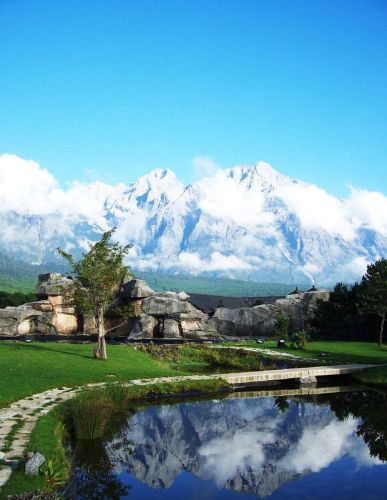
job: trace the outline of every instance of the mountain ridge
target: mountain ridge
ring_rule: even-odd
[[[156,169],[127,185],[120,183],[113,186],[98,181],[87,185],[74,181],[66,191],[61,189],[53,176],[37,164],[11,155],[0,155],[0,213],[0,252],[34,263],[44,263],[57,259],[55,249],[59,246],[77,255],[88,249],[88,244],[98,240],[103,231],[116,226],[117,240],[134,244],[128,263],[139,270],[160,271],[170,273],[190,273],[266,282],[292,283],[309,281],[324,285],[340,280],[353,281],[361,277],[368,263],[387,254],[387,199],[384,194],[352,189],[348,198],[340,200],[317,186],[283,175],[263,160],[252,165],[241,165],[224,170],[219,169],[185,187],[170,169]],[[34,171],[33,181],[30,174],[31,167]],[[19,191],[30,196],[20,196]],[[11,164],[13,174],[8,173]],[[26,185],[23,177],[29,178]]]

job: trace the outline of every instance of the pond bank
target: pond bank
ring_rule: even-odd
[[[127,393],[126,400],[139,400],[151,397],[158,398],[162,397],[211,393],[226,391],[236,387],[252,385],[266,385],[272,381],[277,381],[313,377],[345,374],[364,369],[368,365],[341,365],[343,366],[297,368],[256,372],[229,373],[217,375],[195,375],[172,377],[162,377],[151,380],[147,379],[133,380],[124,384],[88,384],[86,388],[100,390],[104,387],[122,387]],[[0,446],[4,447],[6,443],[10,450],[3,452],[5,462],[0,472],[0,487],[6,483],[13,470],[25,451],[29,435],[39,416],[44,415],[49,409],[83,392],[81,388],[73,389],[64,387],[48,391],[14,403],[10,407],[0,410]],[[17,423],[19,429],[12,435],[13,439],[10,444],[10,434]]]

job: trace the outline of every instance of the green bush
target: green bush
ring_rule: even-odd
[[[308,333],[304,330],[301,330],[294,333],[291,338],[292,346],[292,347],[297,348],[303,349],[307,343],[310,339],[310,337]]]
[[[274,327],[274,333],[276,337],[282,339],[286,340],[288,339],[289,319],[285,314],[281,313],[277,316]]]

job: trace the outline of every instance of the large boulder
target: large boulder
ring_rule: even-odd
[[[330,292],[326,290],[317,290],[308,292],[293,294],[289,295],[282,299],[278,299],[275,303],[275,305],[283,314],[287,315],[290,321],[290,328],[294,331],[300,330],[308,327],[314,317],[317,306],[317,301],[321,300],[325,301],[329,300],[329,296]]]
[[[59,308],[57,309],[53,308],[49,301],[44,300],[30,303],[15,307],[7,307],[4,309],[0,309],[0,335],[6,336],[19,335],[26,335],[34,333],[51,334],[70,334],[78,331],[78,320],[73,308]]]
[[[186,292],[182,291],[177,294],[177,297],[179,300],[186,301],[190,299],[190,297]]]
[[[149,297],[155,294],[154,290],[153,290],[147,285],[145,281],[138,279],[132,279],[125,282],[121,285],[120,292],[120,296],[124,298],[133,299],[139,299]]]
[[[144,314],[140,314],[142,315],[136,320],[131,329],[129,333],[129,338],[136,339],[149,338],[153,338],[155,329],[157,327],[158,323],[157,319],[152,316]]]
[[[203,320],[204,319],[193,318],[188,315],[181,314],[180,319],[180,324],[183,337],[189,339],[199,339],[220,338],[221,336],[211,323],[211,322]]]
[[[145,298],[142,302],[142,312],[156,317],[171,316],[178,314],[189,314],[193,317],[205,320],[207,316],[188,302],[184,300],[180,300],[177,298],[158,294],[148,298]]]
[[[264,336],[272,334],[277,311],[276,307],[272,305],[261,305],[253,307],[232,309],[226,308],[218,308],[209,322],[209,326],[223,335],[232,336]]]
[[[278,299],[272,304],[265,304],[253,307],[232,309],[218,307],[208,325],[221,334],[228,336],[273,336],[275,323],[277,316],[282,313],[289,317],[290,323],[290,329],[294,331],[310,327],[310,323],[314,316],[318,299],[325,300],[329,300],[329,292],[325,290],[291,294],[282,299]]]
[[[6,336],[19,335],[26,335],[35,331],[35,325],[38,318],[42,317],[44,313],[34,308],[33,304],[26,304],[16,307],[7,307],[4,309],[0,309],[0,335]],[[47,313],[48,315],[52,315],[52,313]]]
[[[36,289],[36,294],[38,299],[46,299],[50,296],[62,296],[72,289],[73,284],[73,280],[65,277],[59,273],[45,273],[39,275],[38,282]]]
[[[166,338],[181,338],[178,322],[176,320],[169,318],[168,318],[164,320],[163,331],[163,337]]]

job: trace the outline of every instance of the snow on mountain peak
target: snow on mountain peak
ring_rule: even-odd
[[[30,261],[51,261],[55,256],[55,247],[60,246],[76,253],[85,248],[86,241],[97,241],[102,232],[110,227],[117,227],[117,239],[135,244],[130,256],[132,267],[177,272],[203,272],[262,281],[294,282],[309,279],[321,284],[335,281],[359,279],[367,263],[387,254],[387,198],[383,194],[352,189],[347,199],[340,200],[318,187],[283,175],[266,162],[260,161],[252,165],[241,165],[228,169],[215,169],[206,176],[185,188],[170,169],[156,169],[127,185],[121,183],[114,186],[99,182],[85,184],[75,181],[65,191],[51,174],[36,163],[10,155],[0,155],[0,252],[9,253]],[[24,175],[13,175],[16,170]]]

